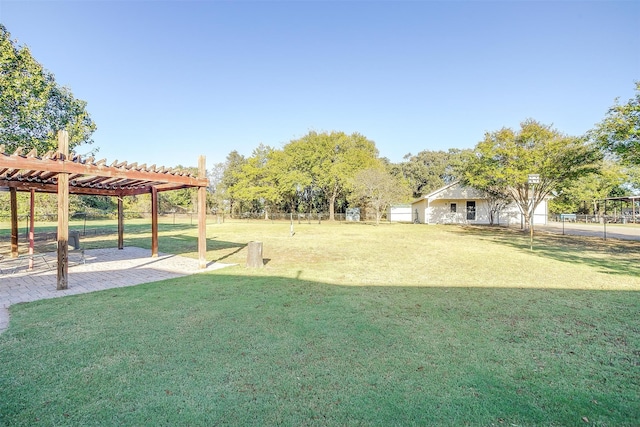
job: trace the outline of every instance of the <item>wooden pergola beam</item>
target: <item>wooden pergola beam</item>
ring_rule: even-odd
[[[83,195],[98,195],[115,197],[121,195],[140,195],[150,193],[150,189],[153,185],[144,184],[136,188],[122,188],[92,187],[83,187],[70,183],[70,194]],[[33,189],[38,192],[51,193],[57,193],[57,183],[37,183],[25,181],[17,181],[0,179],[0,187],[14,188],[18,191],[30,191]],[[160,192],[178,190],[193,187],[185,185],[168,183],[168,184],[155,185],[156,189]]]
[[[128,179],[166,183],[177,183],[185,185],[189,187],[196,187],[202,185],[207,185],[206,178],[198,178],[181,173],[168,171],[164,172],[143,171],[139,171],[135,169],[127,169],[123,166],[119,167],[96,166],[95,164],[84,164],[71,161],[44,159],[33,157],[7,156],[7,169],[11,169],[17,172],[12,172],[11,176],[21,170],[44,170],[58,174],[63,173],[75,174],[89,176]]]

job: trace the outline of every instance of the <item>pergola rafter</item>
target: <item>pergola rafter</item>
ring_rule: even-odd
[[[118,248],[122,249],[123,236],[122,197],[131,195],[152,194],[152,256],[158,256],[157,210],[157,192],[176,190],[187,188],[198,188],[198,208],[199,220],[198,247],[200,268],[206,268],[206,189],[209,184],[206,174],[206,166],[204,156],[200,156],[197,176],[186,171],[150,165],[115,161],[108,166],[105,159],[96,160],[92,157],[85,157],[68,154],[68,136],[66,130],[58,133],[59,152],[50,151],[39,157],[35,149],[28,152],[20,147],[12,153],[7,153],[4,145],[0,145],[0,188],[8,188],[11,194],[12,246],[12,257],[18,257],[17,236],[17,210],[15,194],[18,191],[31,192],[33,198],[33,192],[58,193],[58,289],[66,289],[68,282],[66,275],[68,267],[68,194],[109,196],[118,198]]]

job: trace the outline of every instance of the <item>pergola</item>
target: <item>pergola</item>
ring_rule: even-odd
[[[206,268],[206,189],[209,183],[206,177],[206,165],[204,156],[199,156],[198,175],[163,167],[140,165],[136,163],[115,162],[108,166],[105,159],[96,161],[93,157],[82,158],[78,155],[69,156],[68,133],[61,130],[58,134],[58,151],[51,151],[39,157],[35,149],[25,154],[23,149],[18,149],[13,153],[6,153],[4,145],[0,145],[0,188],[8,188],[10,193],[11,227],[11,257],[18,257],[17,191],[31,192],[30,239],[30,254],[33,250],[34,210],[34,192],[58,193],[57,256],[57,289],[68,289],[69,194],[110,196],[117,197],[118,221],[118,249],[123,249],[124,245],[123,196],[147,194],[151,194],[152,217],[151,222],[152,238],[151,257],[158,257],[158,192],[198,187],[198,240],[199,268]]]

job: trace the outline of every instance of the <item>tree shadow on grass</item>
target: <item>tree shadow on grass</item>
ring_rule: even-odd
[[[603,273],[630,276],[640,276],[640,245],[637,241],[613,239],[604,240],[600,238],[570,235],[560,235],[536,231],[533,243],[533,255],[574,264],[582,264],[597,268]],[[468,234],[490,241],[528,252],[530,252],[530,239],[529,234],[521,231],[502,227],[472,226],[465,226],[457,228],[452,228],[451,231]]]
[[[186,235],[171,235],[169,236],[159,236],[159,240],[158,244],[160,252],[180,255],[198,252],[198,241],[197,237]],[[233,242],[217,240],[214,238],[207,238],[207,248],[208,258],[218,261],[225,259],[237,253],[246,247],[246,243]],[[151,237],[130,237],[125,239],[125,246],[131,246],[151,249]],[[213,256],[210,252],[214,252]]]
[[[69,225],[69,230],[78,231],[81,236],[110,235],[117,234],[117,224],[100,225],[89,222],[84,224],[80,221],[71,221]],[[41,225],[37,224],[35,228],[35,240],[40,240],[55,239],[57,232],[57,225]],[[184,223],[180,223],[174,224],[161,221],[158,225],[159,232],[197,230],[197,225],[192,225]],[[147,223],[125,223],[125,234],[151,233],[151,221]],[[22,240],[26,240],[28,233],[28,228],[21,222],[18,229],[19,237]],[[0,240],[10,239],[11,231],[9,227],[4,228],[0,228]]]
[[[179,255],[198,253],[198,237],[181,232],[193,229],[179,224],[159,228],[158,246],[159,252]],[[218,240],[214,237],[207,238],[207,259],[219,262],[232,256],[245,248],[248,244],[242,243]],[[117,231],[113,233],[101,233],[93,235],[80,236],[80,245],[84,250],[110,248],[117,248]],[[125,230],[124,247],[138,247],[151,250],[151,239],[150,230],[144,229],[138,229],[138,231]],[[34,251],[38,255],[55,251],[55,240],[36,240]],[[11,251],[10,240],[0,240],[0,254],[8,255]],[[19,242],[19,251],[22,255],[28,251],[28,242],[22,238]]]

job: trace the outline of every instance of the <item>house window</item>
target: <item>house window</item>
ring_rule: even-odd
[[[473,220],[472,221],[476,220],[476,202],[474,201],[467,201],[466,208],[467,218],[465,219],[469,220]]]
[[[456,203],[451,203],[450,206],[450,212],[452,213],[456,213],[457,209],[457,207]]]

